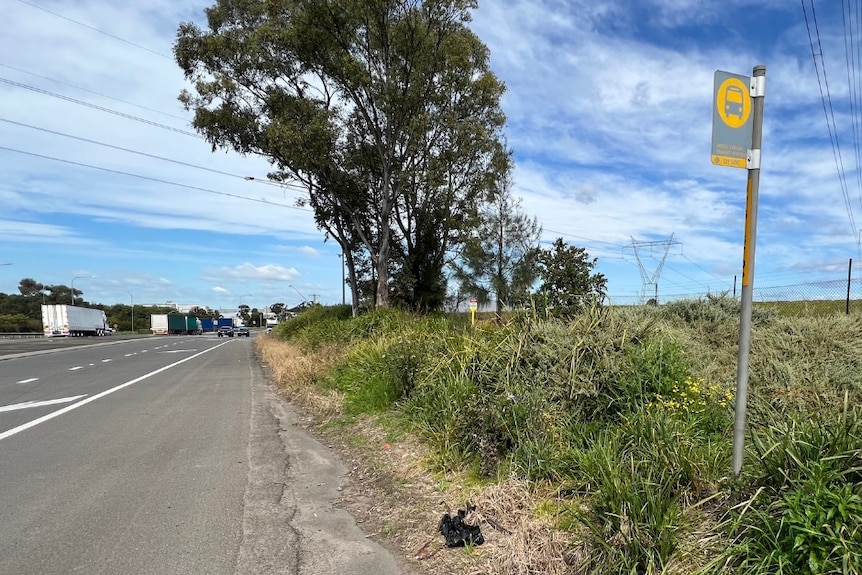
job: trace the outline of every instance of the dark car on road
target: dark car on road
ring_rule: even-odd
[[[219,326],[217,333],[218,337],[222,337],[224,336],[229,337],[233,337],[234,333],[234,328],[230,326]]]
[[[244,337],[249,337],[250,333],[248,327],[243,326],[239,326],[239,327],[234,328],[234,332],[237,337],[246,336]]]

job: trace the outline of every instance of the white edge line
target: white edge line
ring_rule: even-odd
[[[214,350],[230,342],[225,342],[203,351],[160,368],[149,373],[92,396],[88,398],[31,421],[6,431],[0,434],[0,441],[37,425],[43,423],[117,391],[132,385],[164,371]]]

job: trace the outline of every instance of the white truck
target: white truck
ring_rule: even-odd
[[[166,314],[151,314],[151,333],[154,335],[169,335],[168,315]]]
[[[46,337],[93,336],[102,336],[112,333],[104,311],[99,309],[87,308],[63,304],[46,304],[41,306],[43,326],[43,332]]]

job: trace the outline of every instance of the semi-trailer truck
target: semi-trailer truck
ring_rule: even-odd
[[[87,308],[63,304],[43,304],[41,308],[43,327],[43,332],[46,337],[91,336],[103,336],[111,332],[104,310]]]
[[[168,330],[170,334],[181,335],[199,335],[201,332],[201,326],[200,322],[196,316],[176,314],[168,314]]]
[[[197,335],[202,333],[202,325],[200,320],[195,316],[190,316],[179,314],[151,314],[151,331],[153,335]]]
[[[168,314],[151,314],[151,333],[154,335],[166,335],[169,333],[168,326]]]

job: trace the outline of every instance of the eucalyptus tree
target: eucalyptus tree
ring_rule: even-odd
[[[174,52],[176,60],[194,89],[182,91],[180,99],[194,114],[193,125],[213,147],[266,157],[274,167],[272,180],[300,182],[307,192],[304,202],[314,210],[316,224],[343,249],[352,286],[356,285],[353,249],[360,244],[372,262],[377,307],[389,305],[392,244],[398,242],[415,277],[413,291],[424,282],[415,271],[424,267],[442,270],[443,260],[438,254],[448,251],[465,212],[475,208],[476,182],[487,165],[488,156],[498,143],[504,119],[499,102],[505,87],[489,69],[489,51],[467,26],[476,0],[219,0],[206,11],[206,30],[192,23],[181,23]]]

